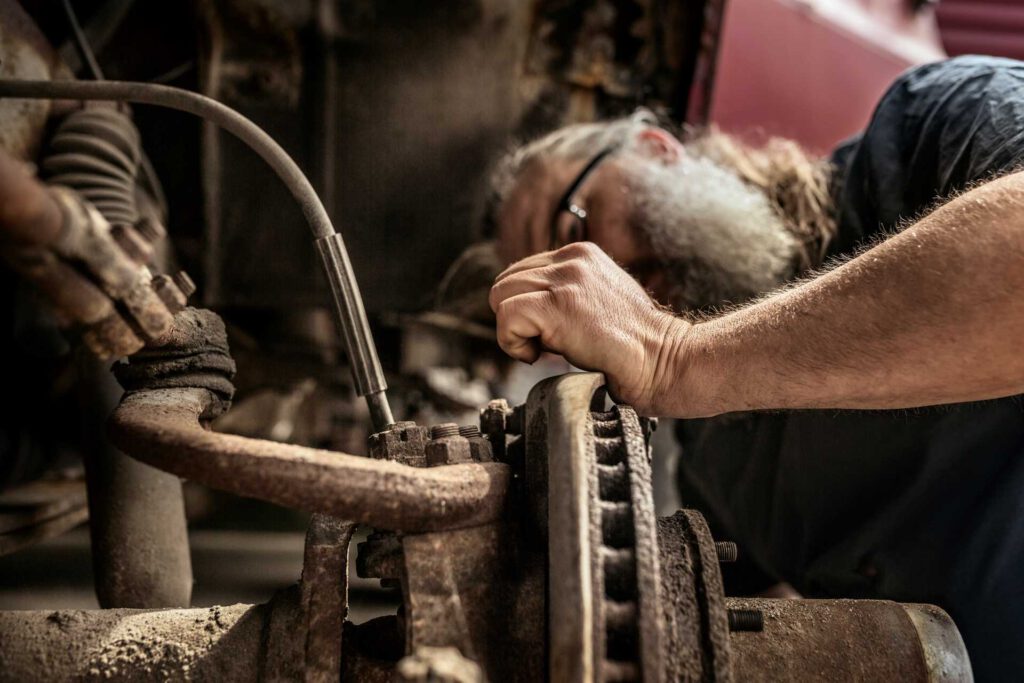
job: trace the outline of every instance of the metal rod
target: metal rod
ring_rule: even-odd
[[[279,144],[256,124],[238,112],[215,100],[187,90],[158,84],[116,81],[37,81],[0,79],[0,97],[16,98],[118,101],[160,106],[189,113],[213,122],[237,137],[259,155],[276,173],[298,203],[316,241],[334,297],[336,313],[345,343],[357,392],[367,400],[375,430],[382,430],[393,421],[386,395],[387,387],[362,303],[362,298],[341,236],[335,230],[327,211],[304,173]]]

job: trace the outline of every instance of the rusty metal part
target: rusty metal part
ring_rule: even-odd
[[[185,90],[156,84],[111,81],[95,82],[61,82],[0,80],[0,98],[109,100],[161,106],[194,114],[215,123],[238,137],[270,165],[298,203],[313,234],[334,298],[335,308],[358,393],[366,399],[374,426],[381,430],[394,422],[386,394],[387,386],[368,324],[361,296],[342,237],[335,231],[328,213],[306,176],[281,146],[254,123],[234,110],[210,98]]]
[[[737,561],[738,557],[738,547],[734,542],[726,541],[717,541],[715,544],[715,548],[718,560],[721,563],[731,563]]]
[[[344,622],[348,612],[348,558],[349,544],[357,525],[315,513],[311,519],[307,533],[300,590],[301,610],[305,617],[304,680],[308,683],[335,683],[340,680]]]
[[[47,189],[27,172],[20,163],[0,154],[0,230],[4,233],[3,256],[10,266],[42,291],[65,324],[79,328],[86,343],[95,354],[104,359],[126,356],[138,350],[146,340],[154,341],[164,334],[171,324],[173,310],[152,287],[150,272],[119,246],[106,220],[93,208],[68,189],[56,187]]]
[[[193,582],[182,487],[179,478],[132,459],[112,446],[100,427],[120,400],[122,391],[112,376],[107,363],[83,353],[79,363],[80,374],[76,384],[80,416],[84,424],[94,426],[83,434],[81,445],[88,489],[93,576],[98,603],[105,608],[162,608],[189,607]]]
[[[545,380],[532,389],[526,404],[526,486],[530,492],[527,512],[532,528],[538,532],[547,552],[548,589],[547,622],[558,626],[550,629],[548,648],[548,675],[551,680],[571,682],[595,680],[599,655],[596,642],[601,633],[596,627],[599,596],[594,585],[591,564],[595,543],[590,509],[591,469],[593,461],[592,432],[589,428],[589,414],[594,395],[604,383],[600,375],[580,374],[569,377]]]
[[[526,442],[513,507],[504,505],[511,466],[477,463],[428,468],[211,433],[200,423],[216,398],[203,388],[138,391],[125,398],[110,424],[121,445],[135,447],[140,458],[225,490],[336,516],[314,515],[307,536],[302,581],[265,605],[232,607],[228,619],[209,627],[205,611],[69,613],[0,613],[0,671],[37,681],[29,662],[52,661],[57,678],[104,676],[116,679],[212,677],[218,680],[423,680],[561,681],[900,680],[971,680],[967,656],[952,621],[938,608],[872,601],[728,600],[723,595],[716,545],[700,513],[689,510],[655,521],[650,486],[649,453],[640,419],[625,405],[606,411],[602,376],[581,372],[544,381],[531,392],[525,414],[525,436],[507,441],[510,453]],[[359,547],[359,574],[398,580],[403,602],[399,614],[358,625],[345,624],[347,551],[354,525],[341,518],[382,528]],[[404,423],[375,436],[375,456],[418,458],[426,446],[424,428]],[[763,630],[729,629],[746,613],[760,615]],[[109,619],[127,614],[146,626],[127,632]],[[459,428],[440,424],[436,437],[453,439]],[[225,669],[225,650],[238,659]],[[209,634],[196,646],[196,634],[209,629]],[[428,648],[456,648],[456,655]]]
[[[673,656],[666,663],[666,679],[693,681],[733,681],[728,619],[720,570],[713,538],[701,514],[691,510],[680,510],[674,516],[658,519],[658,539],[661,556],[660,560],[666,644]]]
[[[639,679],[657,680],[668,656],[663,641],[662,604],[656,521],[651,483],[650,455],[643,429],[636,413],[629,406],[616,406],[609,412],[592,411],[591,426],[594,436],[596,489],[592,488],[591,506],[599,511],[601,539],[600,551],[594,559],[601,562],[600,574],[603,591],[604,650],[601,675],[604,680],[623,680],[624,673],[636,670]]]
[[[633,409],[619,405],[609,412],[590,409],[603,401],[603,376],[592,374],[575,374],[544,381],[531,391],[527,416],[527,463],[537,462],[542,471],[526,477],[531,483],[543,477],[547,468],[546,513],[548,532],[548,618],[551,629],[549,677],[554,681],[659,680],[666,658],[674,655],[665,649],[657,534],[650,480],[649,454],[641,425]]]
[[[29,166],[6,154],[0,154],[0,186],[4,193],[4,201],[0,202],[0,224],[3,228],[5,241],[12,241],[34,246],[48,246],[59,240],[63,227],[64,217],[57,202],[34,176]]]
[[[481,667],[489,680],[532,682],[544,679],[544,574],[542,565],[535,570],[517,556],[517,549],[523,547],[524,539],[510,519],[502,522],[441,533],[406,535],[402,538],[403,564],[402,588],[406,654],[413,654],[421,647],[454,647]]]
[[[80,479],[62,479],[58,480],[39,480],[0,492],[0,555],[10,554],[35,543],[61,534],[89,519],[84,482]]]
[[[409,531],[449,529],[483,524],[501,515],[509,482],[508,467],[498,463],[474,463],[425,469],[345,454],[216,433],[205,430],[201,423],[215,403],[212,395],[204,389],[169,389],[139,392],[127,396],[110,419],[110,434],[115,443],[129,455],[166,471],[224,490],[305,511],[320,512],[380,528]]]
[[[133,322],[149,342],[159,339],[171,326],[173,315],[151,286],[152,277],[148,269],[135,263],[117,244],[111,235],[109,224],[95,208],[84,202],[69,190],[56,186],[50,189],[65,215],[65,228],[53,247],[57,254],[70,261],[83,264],[110,297],[123,305]]]
[[[363,578],[396,579],[401,577],[403,571],[402,542],[400,537],[396,534],[388,532],[374,532],[368,536],[366,541],[358,545],[357,566],[357,575]]]
[[[494,460],[492,447],[490,442],[481,432],[480,428],[476,425],[465,425],[459,427],[459,435],[466,438],[469,442],[471,455],[472,459],[477,462],[490,462]]]
[[[161,339],[159,345],[153,345],[114,366],[113,372],[121,386],[129,393],[155,389],[186,388],[199,388],[208,390],[216,396],[217,402],[209,407],[207,417],[218,417],[230,407],[235,389],[232,383],[236,368],[230,354],[226,330],[222,319],[210,310],[187,308],[175,316],[173,325]]]
[[[763,615],[759,610],[739,609],[729,609],[727,613],[729,632],[744,631],[763,631]]]
[[[973,681],[968,657],[960,636],[948,615],[937,607],[872,600],[798,600],[745,598],[725,600],[730,609],[756,610],[763,614],[764,628],[762,632],[734,632],[730,639],[735,674],[738,680],[767,681],[787,680],[816,681],[834,680]]]
[[[410,421],[402,421],[392,425],[386,430],[373,434],[369,438],[369,455],[373,458],[383,460],[390,460],[414,467],[426,467],[425,449],[430,437],[430,429]]]

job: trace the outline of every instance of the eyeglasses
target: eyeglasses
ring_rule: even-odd
[[[558,220],[561,213],[568,212],[574,216],[574,226],[566,243],[570,243],[585,240],[587,235],[586,224],[588,214],[586,210],[573,202],[573,197],[588,177],[604,159],[617,150],[617,146],[612,146],[604,149],[589,161],[568,188],[556,206],[552,217],[549,250],[554,250],[560,246],[558,231]]]

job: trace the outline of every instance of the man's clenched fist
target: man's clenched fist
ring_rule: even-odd
[[[497,317],[497,339],[502,349],[516,359],[532,364],[544,350],[559,353],[577,367],[604,372],[615,399],[633,405],[640,413],[651,415],[656,409],[654,398],[671,388],[674,362],[689,325],[658,306],[635,280],[592,242],[572,243],[556,251],[540,253],[515,263],[498,276],[490,293],[490,305]]]

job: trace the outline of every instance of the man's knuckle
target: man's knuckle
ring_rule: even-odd
[[[574,259],[564,263],[560,268],[563,279],[571,282],[582,280],[586,274],[586,269],[582,261],[578,259]]]

